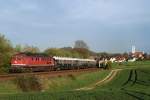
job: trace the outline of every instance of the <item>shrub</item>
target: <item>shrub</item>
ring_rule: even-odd
[[[24,92],[37,91],[41,91],[42,89],[42,85],[40,81],[40,79],[33,75],[31,76],[26,76],[22,75],[24,76],[20,76],[15,79],[15,83],[16,83],[18,88],[22,90]]]
[[[112,64],[111,61],[108,61],[105,67],[105,69],[111,69],[112,68]]]
[[[70,74],[68,74],[68,77],[72,80],[76,80],[76,77],[74,75]]]

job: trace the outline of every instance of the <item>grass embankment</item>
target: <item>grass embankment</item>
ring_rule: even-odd
[[[69,75],[66,77],[61,77],[50,79],[48,80],[49,84],[49,90],[47,90],[53,92],[56,91],[65,91],[72,90],[74,89],[83,87],[96,82],[99,80],[101,80],[108,75],[110,71],[106,70],[108,71],[100,70],[102,71],[95,72],[84,74],[77,76]]]
[[[15,93],[19,93],[20,92],[17,88],[17,87],[14,83],[13,81],[9,81],[1,80],[0,83],[0,94],[4,94],[8,93],[6,94]]]
[[[39,83],[42,83],[44,88],[43,87],[44,91],[54,92],[61,91],[68,91],[78,88],[91,84],[98,81],[98,80],[102,79],[108,75],[110,71],[106,71],[102,70],[100,71],[89,73],[83,73],[79,75],[75,76],[76,75],[69,74],[66,76],[60,76],[53,78],[47,78],[41,77],[39,81],[42,81]],[[14,94],[21,93],[17,85],[15,81],[15,80],[10,81],[12,80],[6,81],[0,80],[0,94]],[[24,83],[23,84],[23,85],[26,84],[26,79]]]

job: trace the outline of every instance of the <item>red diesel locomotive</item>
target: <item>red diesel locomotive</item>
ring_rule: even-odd
[[[46,55],[40,54],[23,53],[20,53],[15,55],[14,55],[11,60],[11,68],[10,70],[14,72],[21,70],[28,70],[37,71],[42,70],[40,71],[45,70],[54,70],[54,68],[55,62],[53,58]]]

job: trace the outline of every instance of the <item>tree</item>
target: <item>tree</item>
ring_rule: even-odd
[[[89,58],[90,57],[90,53],[88,49],[82,48],[74,48],[73,50],[79,54],[80,58]]]
[[[111,69],[112,68],[112,64],[111,61],[108,61],[105,66],[105,69]]]
[[[143,54],[144,60],[148,60],[149,59],[149,55],[146,53]]]
[[[123,52],[123,57],[125,57],[127,61],[129,58],[129,54],[125,52],[124,54]]]
[[[22,52],[22,46],[18,44],[19,45],[16,45],[15,49],[14,47],[15,51],[16,52]]]
[[[49,55],[52,56],[64,56],[64,54],[60,49],[54,48],[49,48],[44,51],[44,52]]]
[[[75,48],[80,48],[89,49],[88,45],[82,40],[79,40],[75,41],[74,49]]]
[[[9,65],[11,56],[12,56],[13,52],[13,47],[11,45],[10,41],[6,39],[4,35],[0,34],[0,70],[1,72],[7,69],[9,69],[7,68],[11,65]]]
[[[78,58],[82,58],[86,56],[82,56],[85,54],[83,52],[81,53],[77,50],[70,48],[49,48],[47,49],[43,52],[51,56],[55,56],[68,57]]]
[[[35,53],[39,53],[40,51],[38,47],[26,45],[21,51],[22,52],[26,52]]]
[[[72,47],[62,47],[64,48],[59,48],[67,51],[71,51],[72,49]]]

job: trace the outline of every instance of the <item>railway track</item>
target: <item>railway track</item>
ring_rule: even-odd
[[[91,72],[98,71],[101,69],[97,68],[89,68],[87,69],[72,70],[67,70],[57,71],[43,72],[39,72],[25,73],[19,73],[5,74],[0,74],[0,80],[8,80],[13,79],[20,76],[29,76],[34,75],[38,76],[51,77],[66,76],[72,74],[73,75],[80,74],[86,72]]]

